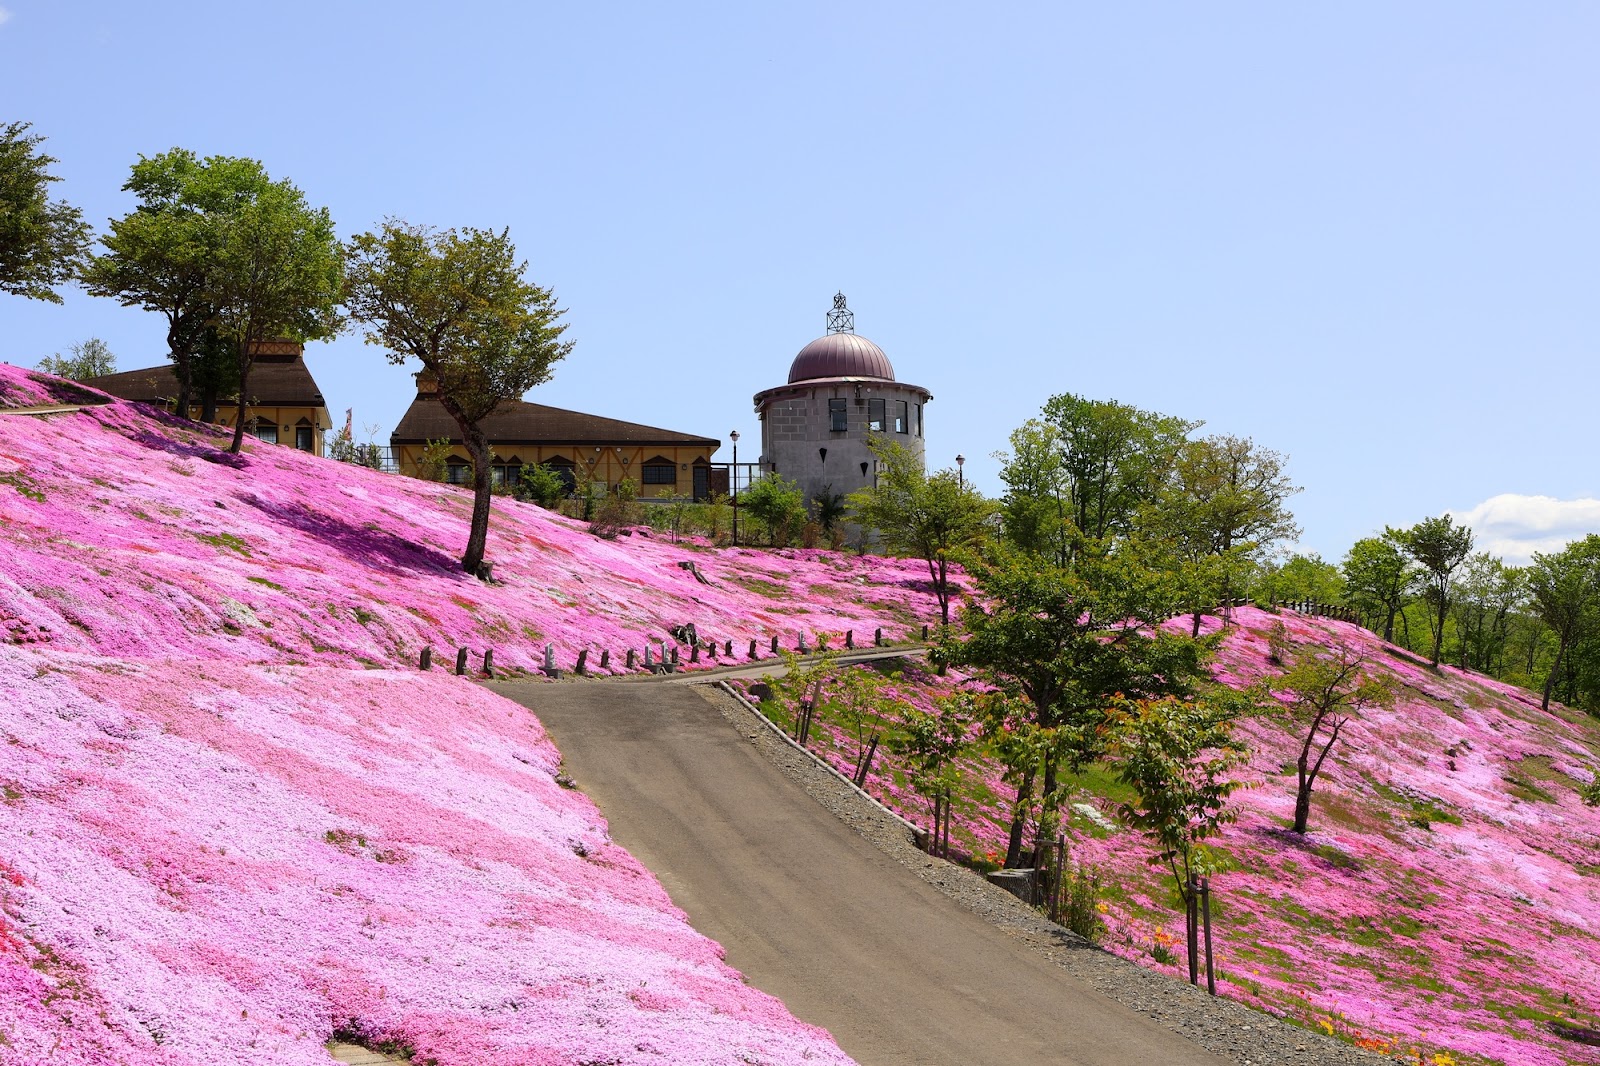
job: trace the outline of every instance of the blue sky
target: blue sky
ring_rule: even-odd
[[[1512,555],[1600,527],[1593,421],[1600,254],[1600,140],[1594,136],[1600,8],[1585,4],[1109,5],[728,5],[304,3],[257,5],[0,0],[0,119],[32,121],[59,160],[57,189],[98,225],[132,206],[120,188],[135,157],[173,147],[255,157],[329,208],[346,236],[392,215],[437,225],[509,226],[536,279],[558,293],[578,347],[532,400],[721,437],[739,428],[742,460],[760,439],[749,397],[784,379],[792,354],[821,331],[832,293],[845,291],[861,332],[886,348],[901,378],[929,387],[929,459],[943,465],[964,452],[969,478],[998,493],[994,450],[1053,393],[1071,391],[1194,418],[1290,455],[1305,546],[1336,558],[1356,536],[1449,510],[1474,518],[1485,541]],[[26,365],[94,334],[108,341],[124,369],[162,361],[159,318],[72,292],[64,306],[0,299],[0,359]],[[347,406],[384,441],[411,396],[409,375],[351,333],[308,354],[337,420]]]

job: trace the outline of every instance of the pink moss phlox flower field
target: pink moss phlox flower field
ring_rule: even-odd
[[[1266,714],[1237,729],[1254,753],[1235,801],[1242,815],[1215,843],[1229,870],[1215,877],[1217,949],[1225,995],[1415,1061],[1412,1047],[1458,1060],[1535,1066],[1598,1061],[1593,1050],[1553,1035],[1550,1020],[1591,1028],[1600,1009],[1600,810],[1584,806],[1576,792],[1600,764],[1600,723],[1560,707],[1541,713],[1536,694],[1447,666],[1436,671],[1356,625],[1247,608],[1237,611],[1212,668],[1219,680],[1242,687],[1280,672],[1269,661],[1268,633],[1280,621],[1292,641],[1326,647],[1339,641],[1368,653],[1371,672],[1395,678],[1401,694],[1393,710],[1364,711],[1349,724],[1317,783],[1308,835],[1290,833],[1300,740],[1286,714]],[[1096,770],[1068,804],[1073,858],[1108,872],[1105,947],[1120,955],[1176,975],[1183,971],[1183,922],[1163,867],[1150,867],[1148,842],[1115,822],[1120,786]],[[955,846],[975,856],[1003,857],[1013,794],[994,764],[975,758],[965,762],[968,782],[952,821]],[[867,790],[919,824],[929,824],[929,808],[882,749]],[[964,681],[910,667],[895,688],[898,698],[925,709]],[[813,748],[848,774],[857,755],[853,735],[831,723],[813,724]],[[1162,966],[1152,956],[1169,949],[1178,961]]]
[[[237,663],[116,660],[67,652],[0,646],[0,789],[0,1062],[84,1064],[325,1063],[329,1035],[408,1044],[421,1061],[458,1064],[849,1062],[824,1033],[796,1022],[778,1001],[743,984],[714,943],[692,930],[651,874],[612,842],[594,804],[555,782],[559,755],[530,714],[450,675]]]
[[[508,498],[496,499],[487,549],[498,584],[487,585],[459,572],[471,510],[471,490],[384,474],[251,440],[240,457],[225,455],[225,434],[120,402],[64,416],[0,418],[0,510],[7,550],[0,560],[0,632],[98,654],[413,665],[425,645],[441,657],[460,647],[493,650],[499,667],[536,669],[549,642],[564,669],[587,647],[592,669],[607,648],[618,671],[626,649],[666,640],[668,628],[693,622],[704,639],[732,640],[741,660],[751,638],[795,647],[798,632],[854,630],[863,639],[881,626],[891,638],[905,637],[935,617],[923,563],[818,551],[698,550],[644,534],[600,541],[583,524]],[[26,371],[0,364],[0,396],[40,388]],[[703,584],[681,564],[691,561],[710,582]]]
[[[559,755],[528,711],[443,670],[417,670],[420,649],[494,648],[500,665],[532,668],[550,641],[568,668],[579,649],[638,649],[686,621],[719,640],[878,627],[899,637],[932,614],[916,565],[814,552],[693,551],[639,535],[608,543],[539,508],[499,499],[489,541],[499,583],[487,586],[456,571],[471,508],[468,491],[369,471],[254,442],[231,458],[222,433],[123,402],[48,417],[0,416],[0,993],[0,1064],[323,1063],[330,1037],[413,1048],[418,1062],[458,1064],[849,1062],[825,1033],[801,1023],[723,964],[719,947],[693,930],[650,873],[612,842],[591,801],[555,783]],[[103,400],[74,386],[0,364],[0,408]],[[694,560],[710,585],[677,565]]]

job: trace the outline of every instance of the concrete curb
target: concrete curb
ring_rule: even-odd
[[[925,848],[928,831],[919,827],[894,811],[872,796],[822,758],[799,744],[766,716],[759,709],[732,686],[721,680],[712,679],[705,682],[721,690],[733,698],[791,748],[805,755],[815,764],[846,785],[876,808],[907,830],[918,848]]]

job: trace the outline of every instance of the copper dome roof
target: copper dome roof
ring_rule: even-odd
[[[819,378],[856,377],[895,380],[894,370],[887,356],[879,346],[864,337],[848,332],[835,332],[819,337],[802,348],[793,361],[788,378],[789,383]]]

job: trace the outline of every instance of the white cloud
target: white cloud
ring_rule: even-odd
[[[2,25],[12,17],[12,12],[0,5],[0,25]]]
[[[1571,541],[1592,533],[1600,533],[1600,499],[1588,498],[1561,500],[1548,496],[1507,493],[1494,496],[1467,510],[1447,511],[1455,520],[1473,528],[1477,549],[1501,556],[1510,564],[1525,564],[1534,552],[1556,552]]]

